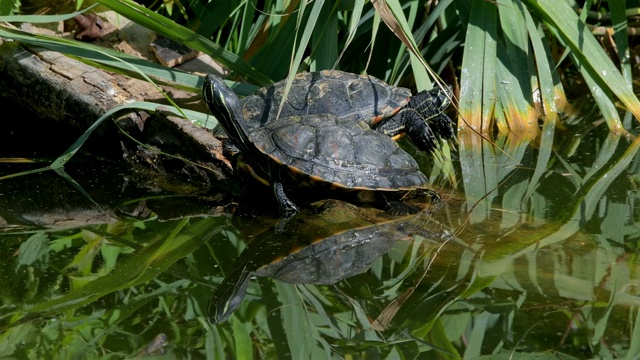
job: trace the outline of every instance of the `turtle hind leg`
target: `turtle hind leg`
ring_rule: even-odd
[[[281,213],[281,217],[278,221],[275,227],[275,233],[280,234],[284,233],[285,227],[289,220],[295,216],[300,210],[298,206],[289,199],[285,193],[283,186],[281,182],[273,182],[273,188],[274,194],[279,205],[279,208]]]
[[[283,213],[292,215],[300,211],[299,207],[288,198],[284,190],[283,186],[281,182],[273,182],[272,186],[273,188],[274,194],[279,206],[280,211]]]

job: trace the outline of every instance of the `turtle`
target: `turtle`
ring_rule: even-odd
[[[299,208],[284,192],[302,185],[325,185],[330,189],[342,189],[348,192],[356,191],[394,193],[430,188],[428,179],[420,170],[416,161],[391,138],[370,128],[366,123],[328,113],[287,116],[271,119],[260,126],[248,124],[243,113],[241,100],[225,83],[219,76],[207,75],[203,87],[203,96],[208,107],[240,152],[242,163],[247,164],[248,171],[258,180],[271,187],[282,212],[292,214],[299,212]]]
[[[209,306],[209,317],[214,324],[225,321],[241,303],[244,298],[251,276],[268,277],[292,284],[334,284],[343,279],[360,274],[367,270],[372,262],[389,251],[398,241],[410,239],[417,235],[431,238],[441,231],[440,227],[424,225],[427,220],[421,217],[428,216],[425,212],[408,216],[396,216],[374,208],[362,208],[336,199],[326,199],[313,203],[290,222],[284,232],[264,231],[254,237],[233,264],[230,270],[212,295]],[[425,209],[430,211],[438,208],[439,203],[424,203]]]
[[[281,117],[314,115],[319,114],[330,114],[355,121],[363,121],[375,130],[397,139],[406,133],[418,148],[429,153],[435,149],[439,138],[450,139],[454,136],[451,119],[443,112],[449,106],[452,93],[450,86],[442,89],[437,86],[430,90],[420,92],[413,96],[408,88],[391,86],[381,80],[369,75],[359,75],[336,70],[325,70],[318,72],[303,72],[295,76],[285,102],[280,109],[286,84],[286,79],[259,90],[254,94],[245,98],[242,103],[242,112],[249,127],[260,127]]]

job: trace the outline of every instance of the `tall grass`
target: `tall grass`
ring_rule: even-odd
[[[538,133],[538,116],[556,114],[566,102],[557,64],[549,48],[550,43],[564,47],[569,58],[580,72],[605,116],[611,130],[624,131],[612,104],[617,97],[636,118],[640,113],[639,102],[631,90],[628,72],[625,79],[591,33],[584,20],[565,2],[536,2],[509,0],[490,2],[478,0],[429,2],[421,1],[400,2],[396,0],[368,3],[362,1],[344,2],[264,1],[258,10],[254,1],[173,2],[182,13],[191,14],[183,26],[129,0],[98,0],[101,4],[160,34],[207,53],[234,72],[233,77],[261,86],[305,70],[336,68],[357,73],[368,72],[391,83],[411,86],[421,90],[432,86],[435,75],[429,75],[429,67],[449,81],[459,80],[459,130],[471,129],[487,137],[495,130],[524,139],[534,139]],[[621,60],[625,65],[626,37],[617,35],[624,29],[625,17],[617,15],[616,38]],[[31,17],[17,18],[4,16],[3,21],[42,21]],[[3,26],[2,37],[22,37]],[[178,80],[178,84],[195,89],[194,82]],[[612,2],[610,6],[613,14],[622,5]],[[62,52],[70,44],[56,45]],[[78,57],[91,58],[86,51]],[[389,12],[378,12],[383,5]],[[79,45],[95,52],[90,45]],[[51,48],[56,40],[49,39]]]

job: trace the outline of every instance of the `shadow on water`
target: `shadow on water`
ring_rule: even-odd
[[[536,147],[505,138],[498,141],[508,155],[480,143],[460,142],[459,189],[442,190],[442,204],[427,204],[418,215],[397,216],[332,200],[314,203],[276,232],[278,219],[257,215],[234,215],[210,197],[148,192],[127,169],[115,170],[114,164],[68,164],[67,171],[85,191],[85,195],[52,172],[0,181],[1,248],[5,256],[0,267],[0,357],[28,358],[124,357],[165,354],[168,358],[205,357],[205,353],[218,358],[424,358],[508,358],[515,354],[562,356],[566,358],[618,357],[631,359],[640,355],[640,230],[638,226],[638,146],[616,136],[592,131],[584,136],[544,135]],[[4,164],[3,173],[24,170]]]

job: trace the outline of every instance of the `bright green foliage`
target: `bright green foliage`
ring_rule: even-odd
[[[471,128],[487,137],[496,125],[500,132],[513,134],[522,139],[532,139],[538,135],[537,118],[540,114],[549,116],[563,109],[565,99],[556,62],[549,46],[566,45],[567,53],[584,77],[612,130],[620,131],[623,127],[612,103],[614,94],[633,112],[639,114],[637,98],[630,92],[628,66],[624,65],[626,80],[597,42],[582,19],[564,2],[532,2],[516,0],[489,2],[480,0],[458,1],[443,1],[428,7],[424,1],[387,2],[388,13],[379,14],[373,4],[362,1],[345,2],[263,1],[259,10],[255,1],[165,2],[159,7],[187,26],[182,26],[128,0],[101,0],[100,3],[163,35],[210,54],[237,74],[259,86],[294,75],[298,71],[336,68],[353,72],[369,72],[392,83],[416,83],[418,89],[430,88],[434,78],[425,71],[426,64],[442,75],[448,61],[459,68],[460,92],[460,128]],[[625,24],[624,14],[617,10],[625,4],[611,2],[611,8],[617,22],[615,36],[623,61],[627,47],[621,34]],[[187,88],[196,89],[199,84],[190,79],[159,75]],[[90,55],[91,47],[86,51],[75,55],[112,67],[107,61]],[[156,76],[150,66],[126,57],[124,61],[142,66],[149,75]],[[24,34],[3,32],[3,36],[29,41]],[[57,45],[39,40],[40,44],[65,52],[66,45]]]
[[[638,100],[631,90],[623,2],[606,2],[611,13],[622,72],[602,49],[583,17],[565,1],[475,0],[452,1],[386,1],[391,18],[366,1],[165,1],[162,9],[179,23],[127,0],[100,0],[102,4],[159,33],[207,53],[251,84],[241,89],[242,94],[300,71],[332,68],[373,74],[391,83],[423,89],[433,85],[421,57],[448,82],[459,81],[459,143],[455,166],[442,157],[461,180],[461,192],[448,199],[441,217],[423,226],[441,227],[449,243],[438,237],[401,242],[372,266],[372,270],[332,286],[286,284],[266,279],[251,280],[246,299],[226,324],[210,325],[206,312],[211,292],[221,281],[245,240],[224,218],[126,224],[122,233],[109,233],[109,225],[3,236],[3,254],[17,254],[2,265],[0,357],[97,356],[118,358],[135,355],[161,333],[168,335],[170,352],[180,358],[191,354],[221,358],[434,358],[524,358],[637,357],[640,352],[640,324],[638,286],[638,151],[640,140],[626,142],[623,128],[632,128],[631,115],[639,116]],[[89,45],[37,35],[0,25],[0,36],[50,48],[127,75],[199,91],[200,78]],[[597,103],[609,133],[593,132],[592,121],[562,117],[565,92],[583,82]],[[121,109],[113,109],[47,169],[57,169],[83,194],[83,190],[62,169],[100,122]],[[2,17],[4,21],[58,21],[61,17]],[[621,120],[617,99],[630,111]],[[183,112],[190,118],[206,120],[206,115]],[[152,103],[134,106],[154,111]],[[423,165],[432,160],[416,154]],[[588,142],[575,133],[593,136]]]
[[[14,14],[16,10],[20,7],[21,3],[20,0],[0,0],[0,16],[10,15]]]
[[[541,177],[529,207],[519,212],[488,208],[492,217],[461,228],[460,224],[468,219],[462,201],[450,200],[428,220],[408,219],[418,232],[434,233],[430,238],[416,236],[410,241],[401,241],[374,263],[371,270],[333,285],[290,285],[264,278],[251,279],[245,300],[227,322],[210,325],[207,312],[211,294],[232,267],[246,240],[242,234],[243,218],[232,220],[223,216],[163,221],[124,221],[76,228],[41,230],[34,233],[3,232],[0,248],[6,256],[0,265],[2,333],[0,337],[0,357],[53,358],[89,357],[118,358],[137,356],[157,344],[167,357],[268,358],[315,358],[326,359],[352,357],[409,358],[482,358],[523,357],[541,358],[625,357],[633,360],[640,350],[638,340],[640,298],[637,290],[639,225],[634,213],[638,195],[630,181],[613,181],[625,177],[625,171],[637,172],[630,164],[638,145],[627,146],[619,136],[577,145],[579,152],[597,152],[596,160],[574,157],[569,147],[562,147],[552,157],[545,176]],[[528,177],[520,177],[503,186],[497,200],[505,200],[526,188]],[[381,327],[371,322],[384,313],[391,314]],[[621,202],[619,197],[603,197],[608,192],[627,194]],[[591,163],[605,164],[603,171],[592,171]],[[537,152],[523,166],[535,164]],[[525,217],[537,216],[537,227]],[[401,304],[395,313],[387,310],[395,304]],[[590,222],[589,232],[579,226]],[[568,172],[573,177],[558,181]],[[300,238],[317,236],[300,233]]]

